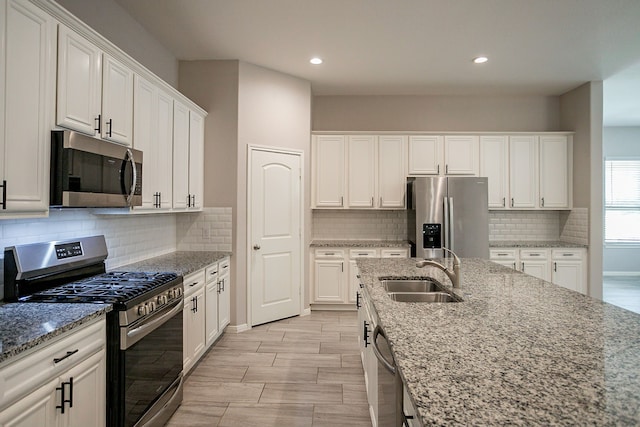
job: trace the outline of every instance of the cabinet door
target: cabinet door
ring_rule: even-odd
[[[200,288],[185,299],[185,304],[183,316],[184,336],[184,348],[183,363],[185,374],[195,364],[204,352],[205,346],[205,315],[206,307],[205,309],[204,287]]]
[[[64,420],[62,424],[66,427],[79,427],[94,426],[98,427],[105,426],[106,422],[106,367],[105,350],[101,351],[72,368],[60,377],[60,382],[65,382],[72,378],[73,396],[72,401],[73,407],[65,409],[65,414],[59,416]]]
[[[409,256],[409,250],[407,249],[381,249],[381,258],[408,258]]]
[[[104,54],[103,59],[102,127],[102,138],[127,145],[132,145],[133,117],[133,72],[118,61],[108,55]]]
[[[186,209],[188,201],[189,191],[189,111],[187,107],[174,100],[173,144],[173,209]]]
[[[358,269],[355,260],[349,260],[349,270],[348,303],[356,303],[356,299],[359,288],[360,279],[357,278],[358,273]]]
[[[503,266],[511,268],[515,270],[518,268],[518,249],[490,249],[490,260]]]
[[[203,203],[204,171],[204,120],[203,116],[194,111],[190,111],[189,116],[189,194],[192,200],[188,204],[190,209],[202,209]]]
[[[535,136],[511,136],[509,148],[510,152],[510,192],[511,200],[510,207],[515,208],[533,208],[537,207],[537,193],[536,189],[537,177],[537,141]]]
[[[374,208],[375,188],[376,145],[376,136],[351,136],[348,140],[348,202],[347,206],[351,208]]]
[[[56,123],[60,126],[94,136],[101,125],[102,65],[102,52],[94,45],[84,38],[60,23],[58,34],[58,66]]]
[[[315,277],[314,302],[335,303],[344,303],[344,262],[335,260],[315,260]]]
[[[409,166],[408,175],[435,175],[444,174],[444,166],[441,172],[441,161],[443,146],[443,138],[440,136],[409,136],[408,149],[408,162]]]
[[[556,284],[565,288],[586,294],[583,278],[583,265],[582,261],[575,261],[553,260],[552,283]]]
[[[522,272],[546,281],[550,281],[549,272],[549,265],[548,261],[526,260],[521,260],[521,266]]]
[[[206,346],[209,347],[214,341],[218,335],[219,331],[218,322],[218,304],[219,306],[218,297],[218,281],[217,276],[213,282],[206,284],[206,314],[205,318],[206,334]]]
[[[2,189],[6,197],[6,206],[0,212],[43,212],[48,210],[50,133],[52,125],[55,63],[55,25],[53,19],[29,2],[7,1],[0,5],[2,26],[0,33],[3,41],[0,45],[0,79],[5,78],[0,92],[0,181],[6,180],[6,187]]]
[[[405,205],[406,182],[407,170],[407,138],[403,136],[379,136],[378,141],[378,206],[381,208],[398,208],[403,209]]]
[[[488,205],[489,209],[502,209],[507,207],[509,196],[509,145],[507,136],[480,136],[480,176],[488,178]]]
[[[479,171],[479,140],[478,136],[464,135],[458,135],[454,136],[444,136],[444,150],[445,174],[450,175],[468,175],[477,176]]]
[[[345,179],[345,136],[319,135],[313,139],[314,207],[327,207],[340,208],[344,207]]]
[[[60,401],[60,397],[56,390],[58,384],[58,380],[54,379],[26,396],[4,410],[0,412],[0,426],[7,427],[52,427],[56,426],[57,417],[56,412],[60,413],[56,406]]]
[[[157,158],[158,148],[156,145],[158,124],[157,104],[158,92],[155,86],[143,78],[136,75],[134,81],[134,116],[135,120],[133,144],[134,148],[143,152],[142,201],[142,206],[133,209],[152,209],[157,208],[157,194],[159,190],[157,187],[159,174]]]
[[[540,162],[540,207],[554,209],[569,208],[569,187],[570,177],[568,140],[566,136],[559,135],[557,136],[540,136],[539,140]]]
[[[173,184],[172,175],[173,149],[173,98],[160,89],[157,100],[158,129],[155,148],[157,165],[156,186],[159,192],[160,208],[169,210],[172,206],[172,188]],[[147,163],[145,161],[145,168]]]
[[[219,303],[218,307],[219,311],[219,325],[221,332],[230,322],[230,274],[223,274],[220,278],[218,283],[219,293]]]

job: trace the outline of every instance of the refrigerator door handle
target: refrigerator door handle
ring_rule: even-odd
[[[454,201],[453,197],[448,197],[449,203],[449,214],[448,218],[449,232],[449,244],[450,245],[446,246],[449,250],[454,251],[455,250],[454,245],[454,209]]]
[[[443,198],[444,210],[443,221],[444,247],[450,248],[449,241],[449,230],[450,226],[449,215],[449,200],[448,196]]]

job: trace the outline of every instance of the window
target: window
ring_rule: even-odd
[[[611,159],[605,160],[605,243],[625,243],[640,244],[640,159],[627,159]]]

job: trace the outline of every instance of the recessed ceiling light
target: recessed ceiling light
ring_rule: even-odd
[[[477,64],[481,64],[487,62],[488,60],[488,58],[484,56],[480,56],[473,59],[473,62]]]
[[[318,57],[315,57],[310,60],[310,63],[314,65],[318,65],[323,63],[323,61],[322,59]]]

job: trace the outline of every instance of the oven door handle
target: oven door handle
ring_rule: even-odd
[[[172,317],[183,310],[183,301],[181,297],[169,307],[165,313],[162,314],[157,317],[155,316],[150,320],[132,329],[126,327],[121,329],[121,345],[120,343],[121,350],[125,350],[140,340],[146,335],[156,329]]]

